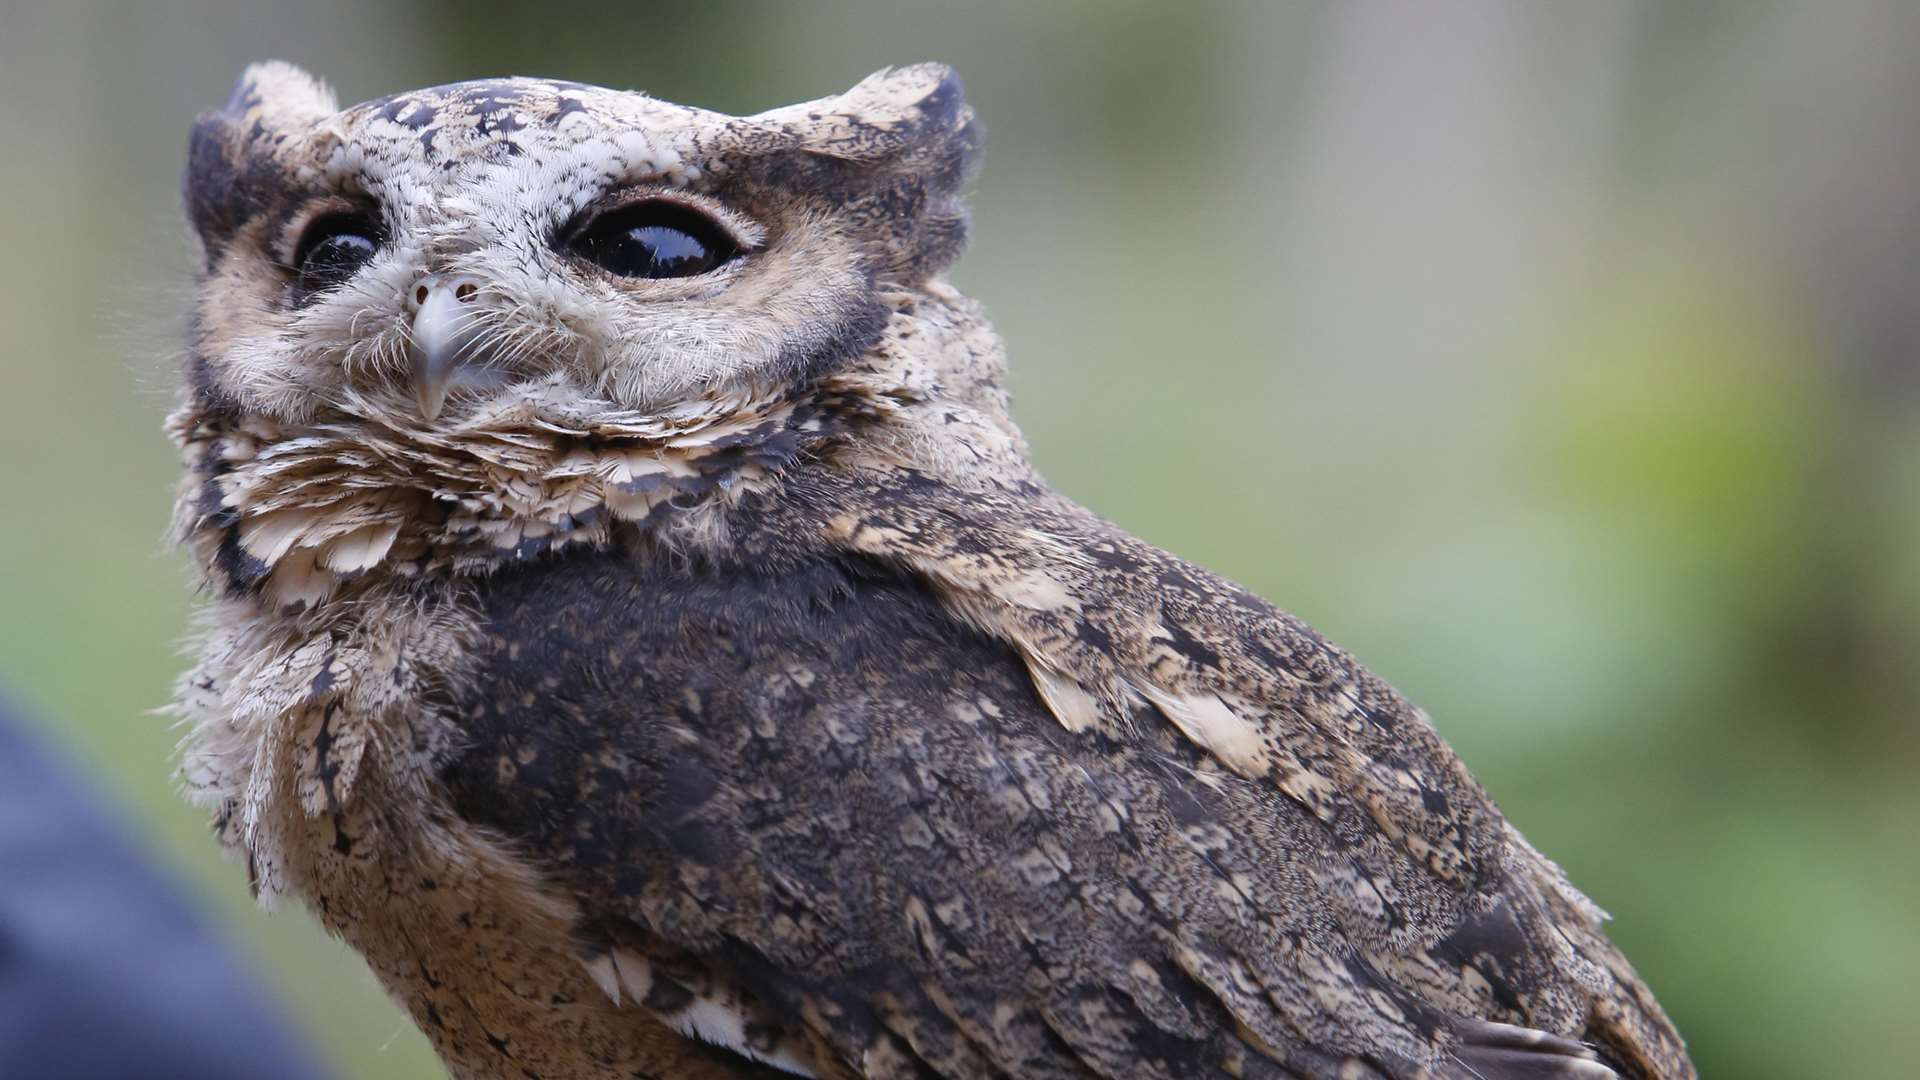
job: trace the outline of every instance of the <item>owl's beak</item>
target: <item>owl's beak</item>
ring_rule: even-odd
[[[427,421],[434,421],[442,410],[448,392],[463,365],[471,359],[472,346],[477,338],[479,309],[475,305],[482,283],[480,278],[466,274],[434,274],[418,280],[409,291],[408,306],[414,311],[409,338],[409,352],[413,363],[414,387],[421,414]]]

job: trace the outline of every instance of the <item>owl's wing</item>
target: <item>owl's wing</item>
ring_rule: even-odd
[[[1046,488],[1036,477],[964,490],[880,457],[827,480],[813,512],[828,520],[836,542],[928,581],[949,611],[1016,648],[1048,710],[1064,728],[1130,738],[1142,713],[1203,752],[1206,764],[1282,794],[1324,826],[1353,873],[1329,872],[1316,881],[1347,912],[1346,941],[1389,977],[1449,1011],[1509,1019],[1596,1043],[1631,1076],[1694,1076],[1680,1038],[1643,982],[1599,930],[1605,916],[1513,828],[1419,710],[1309,627],[1238,586],[1141,541]]]
[[[1451,888],[1364,818],[1325,818],[1279,788],[1227,772],[1158,707],[1133,705],[1115,727],[1068,728],[1035,688],[1021,651],[961,621],[927,582],[863,558],[817,559],[722,575],[654,574],[612,556],[585,556],[500,576],[485,588],[491,643],[458,707],[469,742],[443,775],[460,814],[514,838],[580,905],[582,961],[609,991],[681,1031],[782,1071],[829,1076],[1185,1077],[1223,1070],[1237,1076],[1609,1076],[1590,1049],[1530,1022],[1534,999],[1597,995],[1613,955],[1584,923],[1562,939],[1554,928],[1586,917],[1524,876],[1491,875],[1478,895]],[[1568,971],[1565,949],[1594,953],[1586,969]]]

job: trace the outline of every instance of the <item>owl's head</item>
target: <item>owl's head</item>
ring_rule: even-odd
[[[184,195],[204,256],[190,333],[185,401],[169,422],[188,464],[175,519],[206,577],[232,593],[308,608],[353,582],[479,572],[566,546],[627,542],[716,549],[756,494],[777,495],[792,468],[849,468],[852,455],[927,472],[1020,471],[1023,446],[1005,411],[999,346],[977,311],[939,278],[966,241],[960,197],[979,135],[954,74],[937,64],[882,71],[838,96],[740,119],[576,83],[517,78],[453,84],[339,109],[323,84],[287,64],[249,68],[223,108],[199,118],[191,139]]]
[[[340,411],[432,428],[505,394],[597,403],[632,413],[664,413],[702,400],[764,396],[817,379],[877,344],[889,315],[881,295],[918,287],[958,255],[967,229],[959,194],[977,147],[977,130],[954,73],[936,64],[881,71],[842,95],[747,117],[733,117],[594,86],[521,78],[468,82],[396,95],[340,110],[322,82],[277,61],[248,68],[223,108],[200,117],[191,137],[184,196],[205,257],[191,340],[195,392],[237,413],[297,424]]]

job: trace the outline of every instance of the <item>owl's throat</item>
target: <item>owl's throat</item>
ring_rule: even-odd
[[[206,579],[228,592],[255,594],[277,607],[311,607],[369,580],[483,573],[572,545],[605,546],[724,512],[767,486],[803,456],[817,454],[877,410],[858,394],[825,386],[798,400],[712,404],[708,411],[667,419],[615,413],[571,422],[524,401],[448,430],[428,431],[348,416],[295,428],[257,417],[235,419],[189,404],[170,417],[169,428],[188,465],[174,520]]]

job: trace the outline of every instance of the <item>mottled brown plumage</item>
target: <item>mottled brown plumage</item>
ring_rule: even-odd
[[[460,1077],[1691,1077],[1679,1036],[1599,928],[1602,915],[1508,824],[1420,713],[1315,632],[1236,586],[1128,536],[1045,487],[1006,411],[1000,346],[979,311],[940,278],[965,237],[958,197],[979,140],[956,79],[932,65],[880,73],[841,97],[739,119],[578,85],[518,79],[435,88],[338,111],[319,84],[285,65],[261,65],[195,129],[186,198],[206,254],[184,402],[169,426],[187,456],[177,524],[212,592],[199,664],[182,682],[178,709],[193,725],[185,772],[263,896],[295,895],[360,951]],[[730,254],[683,274],[607,261],[580,230],[656,204]],[[310,254],[351,223],[347,270]]]

